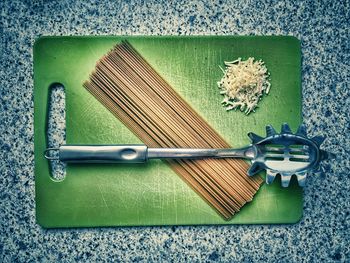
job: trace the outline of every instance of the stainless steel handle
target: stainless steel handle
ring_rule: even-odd
[[[52,160],[58,160],[69,163],[143,163],[150,159],[184,159],[207,158],[244,158],[253,159],[256,153],[255,147],[251,146],[239,149],[216,149],[194,148],[149,148],[145,145],[131,145],[128,144],[124,145],[64,145],[57,148],[48,148],[45,152],[45,158]],[[52,155],[51,151],[57,152],[56,156]]]
[[[69,163],[142,163],[146,162],[147,158],[147,146],[143,145],[89,145],[91,146],[86,145],[82,146],[76,145],[64,145],[59,147],[58,160]]]

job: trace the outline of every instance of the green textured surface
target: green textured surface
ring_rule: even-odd
[[[195,193],[162,161],[152,161],[144,165],[68,165],[66,178],[60,182],[54,181],[50,176],[48,161],[44,159],[43,152],[46,147],[46,130],[49,86],[56,82],[64,84],[66,92],[66,135],[68,144],[101,144],[140,143],[140,141],[91,95],[81,86],[94,68],[96,61],[122,39],[127,39],[144,57],[200,115],[235,148],[251,143],[246,135],[250,130],[261,135],[265,135],[265,124],[271,124],[278,129],[283,122],[288,122],[292,129],[296,129],[301,120],[301,62],[300,43],[296,38],[284,36],[259,37],[255,36],[244,37],[236,36],[209,36],[205,37],[45,37],[36,41],[34,49],[35,153],[36,213],[38,223],[44,227],[71,227],[94,226],[228,224],[293,223],[298,221],[302,215],[302,191],[293,178],[291,188],[281,189],[279,179],[270,186],[263,185],[252,202],[244,206],[242,210],[229,221],[225,221],[204,201]],[[238,57],[247,58],[251,56],[264,60],[271,75],[271,93],[260,102],[257,112],[246,116],[240,112],[226,112],[220,103],[223,98],[219,95],[216,82],[223,76],[219,66],[223,66],[223,61],[236,59]]]

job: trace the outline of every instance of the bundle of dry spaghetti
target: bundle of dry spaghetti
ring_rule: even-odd
[[[83,85],[106,107],[149,147],[159,147],[214,148],[225,148],[230,147],[170,86],[141,56],[127,41],[116,46],[96,64],[95,70],[90,76],[89,80]],[[246,202],[251,201],[262,182],[260,177],[251,178],[247,176],[248,165],[242,160],[232,159],[203,159],[201,160],[171,160],[167,161],[171,168],[226,219],[230,219]]]

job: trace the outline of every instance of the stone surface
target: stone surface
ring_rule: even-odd
[[[61,262],[83,261],[188,262],[214,261],[227,262],[241,261],[248,262],[350,262],[349,226],[350,218],[349,140],[350,74],[349,15],[350,5],[348,0],[334,1],[207,1],[157,1],[92,1],[1,1],[1,31],[0,112],[0,262]],[[32,50],[35,39],[43,35],[144,35],[209,35],[213,34],[256,35],[294,35],[302,41],[303,65],[303,118],[311,135],[323,134],[328,137],[323,145],[324,149],[337,153],[337,159],[324,163],[325,175],[310,177],[305,189],[304,216],[300,223],[291,225],[152,227],[45,230],[35,223],[33,137],[33,95]]]

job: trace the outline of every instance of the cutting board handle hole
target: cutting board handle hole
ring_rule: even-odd
[[[47,140],[47,148],[56,148],[66,143],[66,114],[65,101],[66,95],[64,85],[58,82],[52,83],[49,87],[49,99],[48,103],[47,126],[46,132]],[[65,179],[66,173],[66,164],[57,160],[49,161],[50,171],[50,175],[54,181],[60,182]]]

